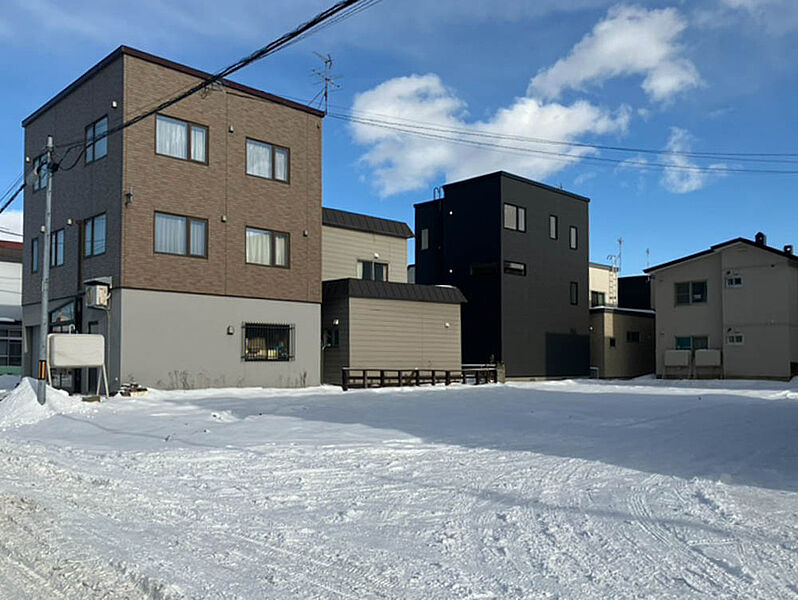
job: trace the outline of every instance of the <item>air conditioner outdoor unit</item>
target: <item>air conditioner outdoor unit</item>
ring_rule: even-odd
[[[109,307],[110,297],[110,290],[107,285],[97,284],[87,286],[85,298],[87,307],[91,308],[106,309]]]

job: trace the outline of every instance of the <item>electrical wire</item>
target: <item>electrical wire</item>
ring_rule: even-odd
[[[407,129],[395,126],[389,123],[381,123],[374,120],[364,120],[345,115],[328,113],[329,117],[394,131],[408,135],[443,141],[456,144],[487,148],[494,150],[516,154],[528,154],[544,156],[556,161],[570,163],[578,162],[584,160],[603,163],[607,163],[645,169],[671,169],[687,171],[715,173],[746,173],[769,174],[784,174],[793,175],[798,174],[798,170],[754,169],[735,168],[718,165],[704,166],[642,161],[604,157],[581,154],[569,154],[562,152],[555,152],[468,139],[459,138],[422,131],[417,128]]]
[[[351,17],[382,1],[380,0],[341,0],[335,4],[294,29],[245,57],[179,94],[140,114],[108,130],[105,134],[97,139],[101,139],[138,123],[145,119],[218,82],[224,83],[225,78],[252,63],[289,46],[317,32]],[[78,147],[84,144],[84,139],[59,144],[57,148],[65,148]]]

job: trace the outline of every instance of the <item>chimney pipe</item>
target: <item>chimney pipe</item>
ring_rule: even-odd
[[[788,244],[783,247],[784,253],[792,255],[794,252],[794,248],[792,244]]]
[[[762,232],[758,232],[755,237],[755,241],[756,245],[761,246],[766,246],[767,239],[765,234]]]

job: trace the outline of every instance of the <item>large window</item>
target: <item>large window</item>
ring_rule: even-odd
[[[38,191],[47,187],[48,170],[46,160],[46,155],[41,155],[33,160],[33,170],[35,174],[35,178],[33,180],[33,191]]]
[[[674,348],[678,350],[694,350],[709,349],[708,336],[676,336],[675,341]]]
[[[60,266],[64,264],[65,254],[65,229],[61,229],[51,233],[50,258],[50,266]]]
[[[554,215],[549,215],[549,238],[554,240],[558,239],[558,217]]]
[[[156,121],[156,153],[180,159],[203,163],[207,163],[208,145],[208,129],[204,126],[157,114]]]
[[[19,367],[22,363],[22,330],[21,326],[15,325],[3,325],[0,329],[0,367]]]
[[[374,261],[363,260],[359,260],[357,266],[357,278],[365,280],[388,281],[388,264]]]
[[[243,327],[244,336],[243,361],[287,361],[294,359],[294,327],[290,325],[276,324],[246,323]]]
[[[289,234],[256,228],[246,227],[246,263],[270,266],[289,267]]]
[[[84,255],[87,257],[96,256],[104,253],[106,249],[106,214],[101,214],[86,220],[84,231]]]
[[[576,226],[570,226],[569,231],[569,243],[570,249],[578,249],[578,231]]]
[[[591,306],[595,307],[596,306],[606,306],[606,296],[605,292],[591,291]]]
[[[675,283],[675,305],[684,305],[700,303],[707,303],[707,281],[692,281],[690,282],[679,282]]]
[[[98,120],[86,127],[85,132],[85,159],[86,163],[90,163],[107,155],[107,146],[108,119],[107,116]]]
[[[526,232],[526,223],[525,208],[505,203],[504,206],[504,228],[521,232]]]
[[[577,305],[579,297],[578,294],[578,282],[570,282],[570,304]]]
[[[254,176],[286,182],[289,180],[289,149],[251,139],[246,139],[246,173]]]
[[[195,257],[207,257],[207,220],[198,218],[156,212],[154,218],[154,251],[158,253],[190,256]]]
[[[38,237],[32,239],[31,246],[31,271],[34,273],[38,272],[39,266],[39,241]]]

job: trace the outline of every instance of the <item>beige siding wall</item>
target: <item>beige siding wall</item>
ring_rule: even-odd
[[[598,267],[591,265],[589,267],[589,287],[591,292],[594,291],[604,293],[606,298],[606,305],[612,306],[617,305],[617,272],[605,267]],[[614,292],[611,294],[611,288],[614,288]]]
[[[401,238],[333,227],[322,226],[322,280],[329,280],[357,277],[357,260],[372,260],[388,263],[388,280],[392,282],[407,283],[407,241]],[[377,253],[379,258],[374,257]]]
[[[790,361],[796,362],[798,335],[798,307],[795,293],[798,289],[798,270],[784,257],[751,246],[735,245],[713,254],[658,271],[653,282],[654,296],[657,308],[657,375],[663,375],[664,350],[673,348],[675,336],[708,335],[710,348],[722,350],[725,376],[732,378],[786,378],[790,376]],[[703,305],[675,306],[674,282],[703,279],[708,281],[708,302]],[[726,275],[740,275],[744,281],[741,288],[725,288]],[[745,339],[742,345],[729,345],[726,340],[727,333],[741,333]]]
[[[350,298],[349,303],[350,367],[361,367],[458,369],[461,365],[461,332],[460,305],[427,302]]]
[[[603,378],[623,378],[634,377],[654,372],[655,356],[655,324],[653,316],[606,312],[591,312],[591,365],[599,367],[599,375]],[[639,332],[639,343],[627,341],[627,332]],[[615,347],[610,347],[610,338],[615,338]]]

